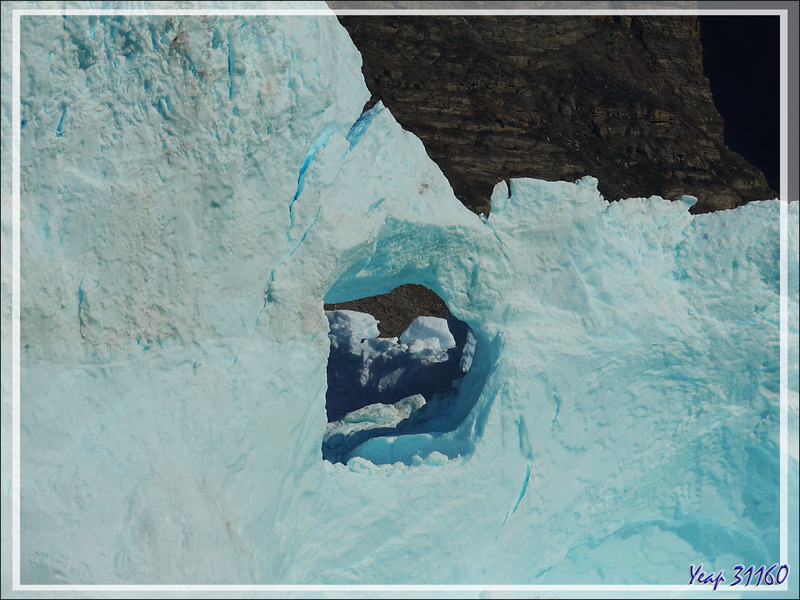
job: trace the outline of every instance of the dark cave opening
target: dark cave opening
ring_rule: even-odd
[[[410,300],[392,308],[391,304],[375,311],[395,322],[388,328],[391,333],[397,333],[398,323],[408,323],[398,335],[386,336],[379,329],[379,318],[362,310],[366,306],[377,306],[375,297],[364,298],[347,303],[325,306],[329,325],[330,352],[327,367],[326,409],[328,426],[322,445],[323,458],[328,461],[345,463],[354,456],[360,455],[359,446],[375,438],[420,434],[437,436],[457,428],[471,410],[483,386],[484,378],[479,376],[469,377],[469,385],[462,385],[471,368],[478,345],[477,338],[469,325],[454,316],[439,297],[426,288],[402,286],[408,289],[390,292]],[[412,316],[413,312],[439,312],[444,307],[444,317],[427,314]],[[373,454],[368,457],[374,462],[389,462],[377,457]],[[407,455],[401,462],[410,462]]]

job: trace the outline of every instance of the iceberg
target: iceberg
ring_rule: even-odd
[[[448,327],[446,319],[426,316],[421,316],[416,318],[400,336],[400,340],[410,346],[414,341],[419,341],[423,346],[428,348],[445,350],[456,347],[456,341]]]
[[[488,219],[465,210],[419,140],[401,127],[381,103],[362,113],[369,95],[360,72],[360,56],[334,16],[55,16],[21,17],[21,380],[20,564],[22,584],[264,584],[685,585],[692,565],[732,577],[734,566],[790,562],[790,596],[798,586],[798,203],[757,202],[726,212],[691,215],[692,197],[673,203],[654,196],[607,203],[590,175],[572,183],[517,179],[497,183]],[[373,318],[325,314],[323,305],[379,294],[410,282],[435,290],[469,332],[453,367],[464,377],[434,399],[412,393],[327,417],[328,358],[357,344],[439,357],[454,350],[440,323],[419,322],[405,339],[379,341]],[[789,557],[780,555],[780,210],[788,211],[788,471]],[[342,461],[323,459],[323,441],[350,437]],[[10,296],[3,292],[3,348],[9,347]],[[3,420],[10,402],[4,363]],[[10,505],[3,499],[3,531],[8,531]],[[4,139],[12,126],[3,107]]]

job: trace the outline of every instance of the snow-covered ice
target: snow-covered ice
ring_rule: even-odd
[[[779,201],[756,202],[731,211],[693,216],[689,196],[677,203],[654,197],[606,203],[591,176],[572,183],[516,179],[496,185],[488,220],[465,210],[419,140],[401,127],[381,103],[361,116],[367,98],[358,52],[334,17],[86,16],[22,17],[21,575],[23,583],[686,584],[691,563],[713,570],[779,562]],[[323,461],[321,449],[329,428],[325,397],[332,330],[322,305],[382,293],[409,282],[433,289],[471,330],[457,367],[465,376],[435,403],[403,396],[366,409],[359,422],[404,430],[367,439],[346,464]],[[798,203],[789,212],[789,494],[791,583],[797,591]],[[348,339],[378,343],[373,322],[349,319]],[[424,349],[446,351],[442,330],[433,329]],[[11,297],[3,292],[5,354]],[[4,99],[3,138],[11,131]],[[11,517],[4,499],[3,530]],[[4,372],[4,411],[10,400]]]
[[[422,342],[422,345],[429,348],[447,350],[456,346],[455,340],[447,325],[447,321],[441,318],[426,316],[421,316],[416,318],[400,336],[400,340],[410,346],[415,341]]]
[[[346,414],[342,419],[329,423],[322,442],[327,442],[334,436],[338,434],[344,436],[369,429],[389,427],[394,427],[402,421],[408,418],[412,412],[423,406],[427,402],[420,393],[407,397],[393,404],[374,403]]]

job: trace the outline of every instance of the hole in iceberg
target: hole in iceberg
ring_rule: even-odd
[[[440,464],[450,459],[471,454],[475,439],[457,434],[475,405],[486,379],[485,369],[472,369],[476,355],[480,350],[479,338],[468,324],[456,318],[436,295],[445,310],[445,317],[418,316],[396,337],[381,337],[378,319],[368,313],[344,309],[325,310],[329,325],[330,352],[327,369],[326,407],[328,424],[322,444],[323,459],[333,462],[346,463],[354,457],[361,457],[375,464]],[[346,305],[369,306],[370,297]]]

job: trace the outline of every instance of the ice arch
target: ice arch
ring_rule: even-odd
[[[266,293],[265,315],[289,311],[311,327],[310,316],[315,314],[313,346],[319,351],[308,359],[315,365],[314,381],[321,382],[325,372],[329,323],[321,308],[323,303],[332,304],[385,293],[400,285],[412,283],[428,287],[445,302],[454,316],[468,325],[476,341],[473,362],[457,390],[446,393],[405,419],[397,435],[380,435],[358,443],[358,455],[376,464],[403,462],[408,465],[435,452],[448,458],[470,457],[481,434],[494,396],[484,388],[500,353],[501,339],[494,312],[501,305],[487,275],[504,269],[504,258],[496,256],[498,241],[488,226],[459,203],[439,169],[429,160],[419,140],[403,130],[380,103],[359,118],[348,134],[326,134],[302,169],[303,184],[292,201],[291,218],[287,227],[287,252],[281,264],[272,271]],[[324,383],[310,400],[321,415],[325,415]],[[355,444],[351,442],[336,451],[335,460],[346,460]]]

